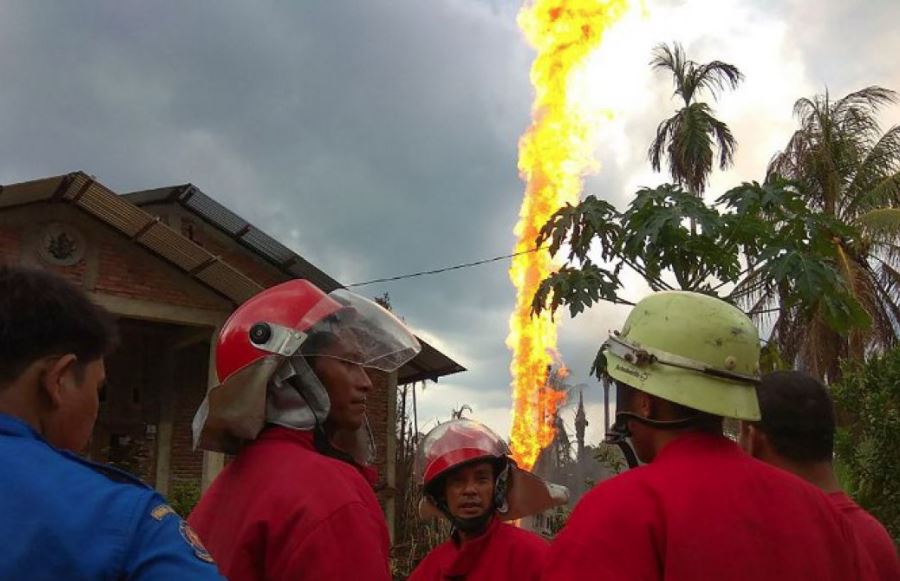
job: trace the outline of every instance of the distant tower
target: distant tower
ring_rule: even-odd
[[[584,455],[585,434],[585,430],[588,424],[586,417],[583,401],[583,391],[579,391],[579,402],[575,418],[575,422],[577,442],[577,460],[580,462]]]

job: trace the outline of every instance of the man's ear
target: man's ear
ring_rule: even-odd
[[[739,444],[744,451],[751,456],[753,455],[752,440],[754,428],[751,422],[744,420],[738,420],[738,440]]]
[[[771,446],[767,434],[756,425],[749,422],[742,422],[742,438],[745,443],[745,447],[750,455],[758,459],[764,459],[770,454]]]
[[[653,396],[644,392],[635,390],[632,396],[634,399],[634,407],[633,411],[644,418],[656,418],[658,410],[655,402]]]
[[[51,363],[43,372],[40,379],[40,391],[43,398],[50,403],[51,407],[56,408],[61,407],[64,397],[64,392],[66,388],[71,387],[71,383],[74,379],[75,366],[78,360],[76,355],[70,353],[62,356]]]

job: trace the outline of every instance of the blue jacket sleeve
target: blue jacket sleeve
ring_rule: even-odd
[[[132,535],[126,543],[124,565],[124,578],[130,581],[159,581],[177,579],[219,580],[224,579],[198,537],[181,517],[171,509],[159,495],[151,491],[141,491],[136,510]]]

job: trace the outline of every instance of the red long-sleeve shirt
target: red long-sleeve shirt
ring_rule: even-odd
[[[484,534],[460,544],[457,539],[451,539],[434,548],[417,567],[407,581],[443,581],[451,579],[457,581],[536,581],[540,578],[549,544],[540,536],[494,519]]]
[[[357,468],[347,463],[322,455],[315,450],[311,432],[272,427],[267,429],[226,467],[204,495],[188,520],[218,564],[222,573],[232,581],[283,580],[305,579],[347,581],[389,580],[389,538],[383,515],[371,488]]]
[[[817,581],[867,579],[848,523],[823,492],[792,475],[751,458],[725,437],[693,432],[666,445],[651,464],[627,472],[598,485],[581,500],[550,550],[544,580],[697,580],[768,581],[809,579]]]

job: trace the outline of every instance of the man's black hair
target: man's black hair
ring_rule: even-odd
[[[776,451],[787,459],[797,462],[818,462],[831,460],[833,451],[835,424],[835,415],[832,401],[826,387],[816,379],[804,373],[796,371],[778,371],[765,375],[757,388],[762,419],[756,424],[768,437]]]
[[[54,355],[75,354],[81,365],[97,360],[111,352],[117,342],[117,327],[109,313],[92,303],[83,291],[57,274],[42,270],[16,266],[0,265],[0,387],[14,380],[28,367],[41,358]]]

